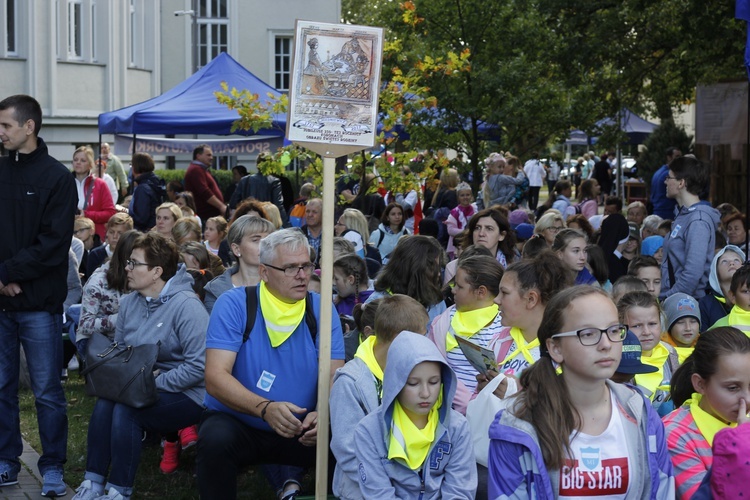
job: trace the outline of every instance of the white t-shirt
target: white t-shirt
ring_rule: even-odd
[[[559,499],[593,498],[611,500],[627,499],[630,482],[630,462],[627,443],[621,415],[614,401],[614,397],[610,390],[611,411],[612,415],[608,426],[602,434],[593,436],[579,432],[572,435],[570,448],[573,454],[573,459],[567,459],[561,470],[559,484]]]
[[[523,168],[524,172],[528,178],[530,187],[542,187],[544,178],[546,172],[540,161],[536,159],[531,159],[526,162]]]

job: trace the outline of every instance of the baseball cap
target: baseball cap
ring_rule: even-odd
[[[638,374],[652,373],[658,371],[657,367],[646,365],[641,362],[642,346],[636,335],[632,331],[628,330],[622,346],[622,354],[620,363],[615,373],[622,373],[635,375]]]
[[[633,238],[638,240],[641,241],[640,230],[637,224],[632,222],[628,222],[629,232],[629,238]]]
[[[526,223],[520,223],[515,228],[516,236],[518,240],[523,241],[529,240],[534,234],[534,225]]]
[[[666,319],[667,331],[669,331],[678,320],[684,317],[693,317],[697,319],[700,327],[701,316],[698,303],[694,297],[684,293],[675,293],[667,298],[662,304],[663,309]]]

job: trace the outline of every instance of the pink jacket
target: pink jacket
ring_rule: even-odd
[[[713,498],[741,498],[745,493],[744,488],[747,486],[741,478],[746,479],[750,477],[750,465],[747,459],[750,454],[750,424],[743,424],[733,428],[727,428],[720,431],[715,435],[713,445],[713,462],[710,485]],[[735,479],[728,481],[730,477]]]
[[[104,242],[106,237],[106,224],[110,218],[116,211],[110,192],[105,181],[90,175],[84,180],[84,193],[88,193],[88,199],[83,214],[95,223],[95,233],[100,236],[102,242]],[[94,183],[91,189],[92,182]]]

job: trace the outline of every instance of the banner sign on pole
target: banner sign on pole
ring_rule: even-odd
[[[298,20],[296,26],[292,83],[289,98],[289,118],[287,124],[287,140],[297,143],[322,143],[357,149],[373,148],[377,134],[379,87],[382,55],[383,33],[382,28],[337,24],[318,23]]]

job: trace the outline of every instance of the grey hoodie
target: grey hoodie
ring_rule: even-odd
[[[403,332],[396,337],[388,351],[388,360],[384,375],[382,405],[374,412],[363,418],[358,425],[355,434],[356,454],[359,462],[358,471],[360,489],[363,498],[411,498],[427,499],[448,498],[458,498],[473,499],[477,486],[477,470],[472,442],[467,421],[461,414],[451,409],[451,403],[456,389],[456,376],[432,342],[424,336],[409,332]],[[394,404],[399,393],[405,385],[411,371],[416,365],[426,361],[434,361],[442,366],[443,403],[438,413],[440,421],[435,432],[435,439],[420,470],[414,471],[397,459],[388,460],[388,447]]]
[[[202,407],[205,394],[204,370],[205,366],[205,339],[209,316],[192,288],[193,278],[185,271],[185,266],[181,264],[175,276],[168,281],[158,298],[150,300],[138,292],[128,294],[121,298],[114,340],[131,345],[136,345],[159,342],[160,346],[155,368],[161,371],[156,378],[157,390],[166,392],[183,393]]]
[[[679,212],[672,224],[672,231],[664,238],[664,256],[661,267],[662,275],[662,286],[660,294],[661,300],[677,292],[683,292],[698,299],[704,296],[708,284],[711,262],[714,256],[715,244],[715,233],[720,221],[720,215],[718,211],[706,203],[699,202],[689,207],[681,207]],[[671,262],[675,278],[675,284],[669,280],[668,262]]]

